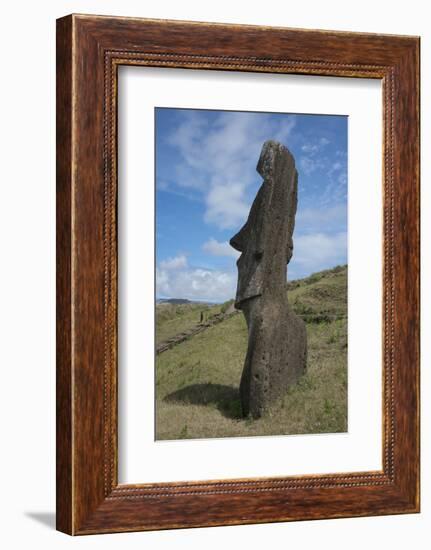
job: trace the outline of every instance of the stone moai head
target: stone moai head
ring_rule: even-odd
[[[231,238],[230,245],[242,253],[237,262],[238,270],[238,282],[235,303],[236,307],[241,309],[241,302],[264,295],[276,297],[281,291],[285,296],[286,271],[293,252],[293,234],[297,204],[297,182],[298,178],[293,157],[286,147],[277,142],[271,140],[264,143],[257,166],[257,170],[264,180],[253,202],[247,221],[237,234]]]

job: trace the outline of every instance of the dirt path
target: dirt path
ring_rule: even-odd
[[[197,325],[162,342],[157,345],[156,350],[156,355],[164,352],[183,342],[188,340],[192,337],[217,324],[226,320],[240,312],[230,307],[225,313],[220,313],[212,316],[204,322]]]

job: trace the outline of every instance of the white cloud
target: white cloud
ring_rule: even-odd
[[[301,150],[305,153],[313,154],[319,151],[319,146],[315,144],[314,145],[308,144],[304,144],[301,148]]]
[[[345,155],[337,155],[338,151],[336,154],[340,160],[329,165],[326,170],[328,182],[322,197],[322,200],[324,204],[333,203],[339,201],[344,201],[347,197],[347,159]]]
[[[340,232],[332,234],[327,234],[320,232],[294,237],[294,250],[292,264],[295,265],[305,272],[310,273],[335,266],[346,262],[347,254],[347,232]]]
[[[327,138],[323,137],[318,140],[313,142],[302,145],[301,150],[305,153],[311,156],[313,156],[322,151],[330,142]]]
[[[185,268],[187,267],[187,259],[185,255],[180,255],[173,258],[170,258],[166,260],[160,262],[160,267],[164,270],[173,270]]]
[[[311,156],[301,156],[299,162],[300,167],[306,175],[309,175],[316,171],[316,170],[324,168],[325,165],[322,159],[318,159]]]
[[[249,209],[245,195],[245,185],[233,183],[229,185],[222,185],[224,184],[215,185],[211,188],[206,197],[206,201],[207,209],[204,216],[204,220],[208,223],[212,223],[221,229],[229,229],[235,227],[245,221],[247,217]]]
[[[327,207],[336,203],[345,202],[347,195],[347,153],[339,150],[335,151],[335,156],[337,160],[333,161],[333,156],[326,153],[325,148],[331,142],[326,138],[321,138],[302,145],[301,150],[301,155],[298,163],[300,175],[310,176],[314,174],[314,181],[319,181],[318,186],[320,190],[319,202],[321,207]]]
[[[291,131],[296,123],[295,115],[289,115],[277,119],[258,113],[221,112],[210,125],[205,117],[191,111],[169,138],[170,144],[177,147],[183,161],[176,166],[177,184],[182,187],[196,189],[203,193],[206,207],[205,221],[222,229],[234,228],[243,222],[248,212],[252,198],[247,190],[255,182],[257,177],[255,169],[263,142],[269,139],[278,140],[289,146],[288,142]]]
[[[160,268],[156,268],[156,294],[158,297],[175,298],[184,298],[192,300],[208,301],[213,302],[223,302],[232,298],[235,296],[237,276],[236,273],[224,271],[215,271],[199,268],[187,268],[173,271]]]
[[[235,297],[237,274],[235,272],[197,268],[188,265],[187,258],[183,253],[174,257],[160,262],[156,269],[156,294],[158,297],[173,298],[184,298],[192,300],[196,300],[216,302],[222,302]],[[220,251],[225,245],[229,246],[228,243],[219,243],[214,239],[210,239],[204,246],[211,252]]]
[[[211,238],[206,242],[204,243],[202,247],[204,251],[215,256],[225,256],[229,257],[238,258],[240,254],[238,251],[231,247],[228,242],[220,242],[214,239],[215,238]]]
[[[310,175],[317,170],[325,169],[328,160],[322,155],[325,148],[330,142],[327,138],[323,137],[317,140],[313,140],[301,146],[301,150],[303,154],[299,160],[299,166],[306,175]]]

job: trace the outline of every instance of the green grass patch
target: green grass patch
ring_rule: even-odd
[[[242,418],[239,394],[239,386],[247,345],[247,330],[243,315],[239,314],[211,327],[156,357],[156,439],[178,439],[267,435],[346,432],[347,428],[347,268],[340,267],[326,272],[321,276],[300,281],[288,293],[290,303],[297,313],[302,315],[307,324],[308,348],[307,373],[271,409],[263,418],[255,420]],[[183,304],[178,306],[159,306],[173,309],[163,312],[156,321],[160,340],[166,339],[167,333],[172,336],[198,323],[201,309],[209,315],[220,312],[220,306],[208,306]]]

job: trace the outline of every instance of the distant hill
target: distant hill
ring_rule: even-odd
[[[296,313],[306,322],[308,342],[307,373],[271,410],[269,415],[259,420],[242,419],[238,388],[247,347],[247,327],[242,313],[226,316],[225,320],[206,329],[157,356],[156,361],[156,439],[168,439],[343,432],[347,431],[347,266],[338,266],[300,280],[288,282],[287,287],[289,302]],[[212,305],[189,302],[156,305],[156,334],[158,343],[182,333],[214,316],[231,311],[231,300],[224,304]]]
[[[156,304],[171,304],[175,305],[192,304],[210,304],[210,302],[200,301],[191,300],[182,298],[169,298],[165,299],[158,299],[156,300]]]
[[[156,303],[161,304],[185,304],[192,303],[191,301],[187,299],[177,298],[170,298],[166,299],[158,299],[156,302]]]

